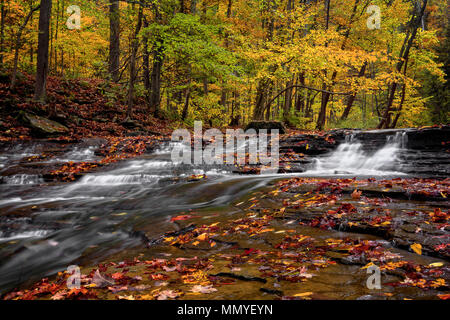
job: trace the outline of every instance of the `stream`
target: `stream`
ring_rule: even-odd
[[[172,164],[171,157],[172,143],[165,143],[154,152],[129,160],[125,160],[85,175],[78,181],[67,183],[46,182],[41,175],[25,173],[23,159],[55,150],[47,150],[45,144],[39,141],[10,144],[0,149],[0,287],[0,293],[25,283],[64,270],[71,264],[94,264],[115,254],[143,247],[141,232],[156,237],[174,229],[168,220],[175,215],[196,210],[221,211],[232,211],[231,205],[255,191],[267,187],[275,181],[290,177],[384,177],[388,178],[407,177],[411,175],[412,161],[421,157],[422,151],[408,150],[408,134],[404,131],[386,135],[385,143],[375,149],[368,147],[354,135],[350,135],[331,152],[314,157],[303,172],[283,174],[249,175],[240,175],[223,168],[205,168]],[[71,161],[75,162],[95,160],[98,146],[94,141],[86,145],[63,146],[56,157],[42,161],[57,164]],[[448,170],[448,155],[434,160],[439,164],[436,175],[442,177]],[[203,174],[209,178],[199,181],[189,181],[189,176]],[[321,231],[330,237],[342,236],[340,231]],[[426,174],[430,176],[429,170],[422,169]],[[420,172],[417,163],[413,167]]]

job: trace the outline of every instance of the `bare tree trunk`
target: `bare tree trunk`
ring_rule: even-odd
[[[120,21],[119,4],[119,0],[110,0],[110,38],[109,61],[109,73],[111,77],[112,81],[117,83],[119,81],[120,57]]]
[[[39,29],[38,43],[37,60],[37,68],[34,99],[37,101],[41,101],[45,99],[46,93],[46,86],[48,71],[49,39],[49,30],[51,11],[51,7],[52,3],[51,0],[41,0],[40,8]]]
[[[38,6],[34,8],[31,8],[29,12],[24,21],[20,27],[17,33],[15,44],[15,49],[14,62],[10,87],[12,89],[14,89],[16,83],[17,77],[17,70],[18,66],[19,52],[21,45],[21,37],[24,30],[30,19],[35,11],[39,10],[40,6]]]
[[[129,85],[128,90],[128,102],[127,115],[127,119],[131,119],[132,115],[132,110],[134,103],[134,89],[135,81],[137,76],[136,67],[136,61],[137,53],[139,46],[139,42],[138,35],[141,29],[142,25],[143,13],[143,9],[141,5],[139,8],[138,19],[134,35],[132,40],[131,47],[130,71]]]

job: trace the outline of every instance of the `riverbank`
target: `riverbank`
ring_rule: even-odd
[[[14,89],[10,89],[8,77],[0,77],[0,140],[50,138],[60,141],[75,142],[86,138],[105,137],[150,136],[168,136],[173,129],[172,124],[166,119],[154,118],[149,112],[142,99],[137,99],[136,104],[133,109],[132,119],[126,119],[126,100],[121,87],[101,80],[91,79],[65,79],[54,77],[49,77],[47,85],[47,103],[43,104],[33,101],[34,83],[34,78],[27,74],[23,74]]]

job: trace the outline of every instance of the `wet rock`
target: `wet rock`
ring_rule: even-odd
[[[21,112],[20,114],[23,120],[37,135],[42,136],[52,136],[64,134],[68,132],[69,130],[67,127],[55,121],[39,116],[33,115],[29,113],[25,112]]]
[[[141,125],[134,121],[130,119],[127,119],[119,124],[123,125],[122,126],[128,129],[141,128]]]
[[[430,128],[425,128],[407,131],[408,137],[408,148],[417,149],[441,149],[450,140],[450,126],[446,124],[446,126]]]
[[[264,288],[260,288],[260,291],[264,293],[280,296],[284,296],[283,291],[272,289]]]
[[[226,277],[235,279],[243,281],[254,281],[263,283],[267,283],[267,280],[259,277],[254,277],[250,276],[240,275],[232,273],[231,273],[222,272],[217,274],[213,274],[210,276],[217,277]]]
[[[312,156],[324,154],[334,150],[336,148],[337,144],[335,139],[328,136],[320,136],[316,135],[300,134],[301,135],[290,136],[284,139],[280,143],[280,153],[288,153],[293,152]]]

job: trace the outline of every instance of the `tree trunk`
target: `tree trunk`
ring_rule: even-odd
[[[285,98],[283,112],[283,117],[286,121],[287,120],[290,113],[290,111],[292,103],[292,98],[293,88],[292,86],[294,82],[294,80],[292,79],[286,84],[286,88],[288,88],[285,93]]]
[[[305,99],[304,93],[300,91],[298,94],[298,98],[296,104],[296,110],[300,112],[302,112],[304,111]],[[299,76],[299,80],[298,80],[300,85],[303,86],[305,85],[305,79],[303,71]]]
[[[0,3],[0,20],[1,18],[0,27],[0,63],[3,67],[4,59],[4,32],[6,13],[4,0],[1,0]]]
[[[111,78],[113,82],[117,83],[119,80],[120,58],[120,21],[119,4],[119,0],[110,0],[110,17],[109,15],[110,23],[110,38],[109,61],[109,73]]]
[[[51,7],[52,3],[51,0],[41,0],[40,8],[39,29],[38,43],[37,60],[37,69],[35,85],[35,90],[34,99],[37,101],[41,101],[45,99],[46,93],[46,86],[48,71],[49,41],[49,30],[51,11]]]
[[[140,31],[142,26],[143,10],[142,6],[139,7],[138,19],[134,35],[132,40],[131,47],[130,70],[130,74],[128,92],[128,102],[127,115],[127,119],[131,119],[132,115],[132,110],[134,103],[134,87],[137,74],[136,69],[136,61],[137,53],[139,46],[139,42],[138,35]]]
[[[227,89],[225,83],[225,82],[222,78],[222,84],[220,104],[221,105],[225,108],[227,107]],[[232,0],[228,0],[227,9],[226,15],[227,19],[230,19],[232,11],[232,4],[233,4]],[[224,40],[224,44],[226,49],[230,48],[229,47],[229,35],[227,31],[225,31]]]
[[[270,81],[266,79],[262,79],[259,83],[257,89],[256,95],[255,108],[253,116],[253,120],[263,120],[264,116],[264,111],[267,109],[264,103],[266,92],[265,93],[267,85],[268,87],[268,81]]]
[[[58,63],[57,47],[59,23],[59,19],[57,18],[56,21],[55,31],[54,48],[54,67],[55,73],[57,76],[58,72],[58,66],[57,61]],[[57,0],[56,7],[56,18],[59,14],[59,9],[60,5],[59,4],[59,0]]]
[[[180,13],[185,13],[185,4],[184,0],[180,0]]]
[[[163,62],[163,49],[159,44],[158,47],[154,49],[153,58],[153,65],[151,77],[151,86],[150,105],[150,109],[153,114],[158,115],[160,107],[161,95],[161,73]]]
[[[397,126],[397,123],[400,117],[403,106],[405,100],[406,94],[406,82],[405,82],[402,87],[401,100],[399,104],[398,111],[396,116],[391,126],[392,130],[393,129]],[[408,65],[408,59],[406,59],[403,73],[406,78],[407,69]]]
[[[161,101],[161,74],[163,63],[164,57],[164,53],[163,40],[160,35],[156,35],[156,40],[153,45],[153,61],[150,86],[149,109],[152,114],[159,116],[160,105]],[[155,20],[157,23],[161,23],[161,17],[158,6],[154,5],[154,10]]]
[[[149,40],[147,35],[145,34],[143,38],[143,65],[144,86],[146,94],[145,93],[146,101],[147,105],[150,105],[150,84],[151,86],[150,77],[150,56],[148,42]],[[149,25],[147,20],[145,16],[144,18],[144,28],[148,28]]]
[[[341,117],[341,120],[345,120],[347,119],[349,115],[355,99],[356,97],[356,92],[349,96],[347,101],[347,105]],[[367,66],[367,61],[366,61],[361,68],[358,75],[360,78],[364,76]]]
[[[187,117],[188,113],[189,103],[191,91],[191,78],[189,74],[189,79],[188,86],[186,90],[186,92],[185,101],[182,113],[182,117],[181,118],[183,122]]]

